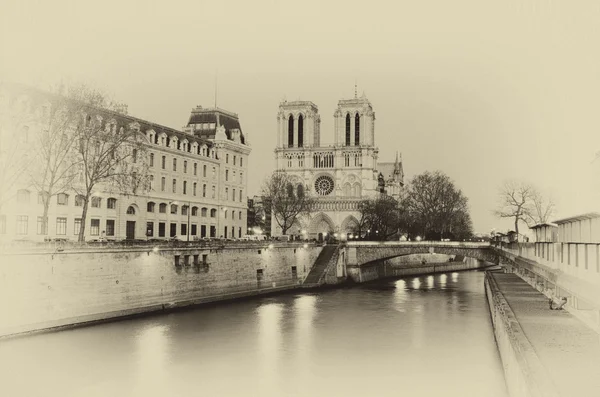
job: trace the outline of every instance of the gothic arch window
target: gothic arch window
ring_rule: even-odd
[[[343,190],[344,192],[344,196],[352,196],[351,184],[347,183],[344,186]]]
[[[355,182],[353,191],[354,189],[353,195],[356,197],[360,197],[361,195],[361,185],[358,183],[356,183]]]
[[[294,145],[294,124],[293,115],[290,115],[288,121],[288,147],[293,147]]]
[[[297,187],[297,197],[304,197],[304,188],[302,184],[299,184]]]
[[[303,117],[301,113],[298,118],[298,147],[303,147]]]
[[[135,215],[135,208],[133,206],[129,206],[126,212],[129,215]]]
[[[355,117],[355,146],[358,146],[360,143],[360,115],[357,113]]]
[[[351,121],[350,116],[348,113],[346,116],[346,127],[345,142],[346,146],[350,146],[351,145],[350,141],[351,137],[350,132]]]
[[[288,197],[293,197],[294,195],[294,190],[292,184],[288,184],[287,187],[287,193]]]

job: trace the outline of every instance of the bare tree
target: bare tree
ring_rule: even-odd
[[[271,176],[267,178],[263,186],[262,193],[263,200],[268,200],[271,204],[272,213],[277,223],[281,229],[283,236],[290,229],[298,216],[310,214],[314,201],[310,196],[308,186],[295,183],[291,177],[283,172],[275,171]]]
[[[76,142],[74,146],[79,175],[72,188],[83,198],[83,206],[78,241],[84,241],[86,220],[88,207],[96,188],[116,191],[121,194],[135,194],[139,191],[147,188],[148,180],[148,170],[146,150],[146,139],[139,130],[137,123],[131,123],[124,125],[118,122],[120,116],[105,109],[110,106],[102,93],[84,86],[75,88],[69,96],[83,105],[78,112],[79,117],[73,128],[73,132]]]
[[[533,189],[531,196],[531,202],[527,214],[528,220],[530,225],[540,224],[549,222],[551,217],[555,214],[555,204],[552,197],[547,197],[542,194],[539,190]]]
[[[495,215],[502,218],[514,218],[515,231],[519,236],[519,223],[522,222],[530,226],[531,218],[531,205],[535,191],[533,186],[524,182],[511,180],[505,182],[501,188],[499,193],[500,197],[500,201],[499,208],[494,211]]]
[[[33,134],[34,141],[32,147],[36,160],[29,168],[28,172],[31,183],[41,195],[43,207],[42,230],[44,235],[48,233],[48,214],[51,198],[62,192],[69,190],[75,177],[78,164],[78,160],[75,155],[75,146],[76,138],[73,127],[82,113],[83,103],[61,95],[56,95],[51,98],[50,106],[40,117],[39,123],[40,127]]]
[[[0,210],[6,202],[14,197],[17,183],[22,183],[33,160],[29,145],[30,124],[34,121],[33,115],[25,109],[24,105],[20,103],[0,103]]]

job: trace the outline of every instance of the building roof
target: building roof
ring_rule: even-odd
[[[553,223],[540,223],[542,224],[537,224],[529,228],[531,229],[535,229],[543,227],[557,227],[559,226]]]
[[[575,222],[583,220],[587,220],[596,218],[600,217],[600,213],[594,212],[590,212],[592,213],[588,213],[561,219],[553,222],[554,223],[558,225],[564,224],[567,223]]]
[[[214,124],[215,128],[206,128],[198,129],[194,128],[194,135],[207,139],[214,139],[216,134],[216,127],[219,125],[223,126],[228,140],[232,140],[232,130],[236,129],[240,131],[240,140],[242,144],[245,144],[245,140],[237,114],[218,108],[202,108],[200,106],[192,110],[187,126],[188,127],[192,127],[198,124]]]
[[[126,123],[128,124],[137,122],[140,126],[140,131],[145,132],[149,130],[154,130],[158,135],[163,132],[169,136],[177,136],[179,140],[187,139],[190,143],[197,142],[211,147],[212,143],[203,137],[197,136],[196,137],[179,130],[135,117],[130,115],[121,113],[114,110],[94,106],[83,103],[84,107],[100,114],[108,120],[113,119],[121,124]],[[25,94],[35,102],[65,100],[75,102],[75,100],[65,96],[43,90],[30,86],[18,83],[6,82],[0,82],[0,87],[4,87],[13,95]]]

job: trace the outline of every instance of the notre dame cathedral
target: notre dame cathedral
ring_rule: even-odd
[[[320,117],[317,106],[309,101],[283,101],[280,105],[277,117],[278,123],[277,146],[275,150],[276,169],[291,176],[296,184],[309,187],[309,193],[315,197],[317,202],[316,207],[309,217],[297,219],[287,235],[301,235],[303,230],[309,239],[315,238],[321,240],[326,234],[337,233],[343,238],[354,232],[360,215],[357,209],[359,201],[369,198],[373,198],[383,193],[398,198],[405,182],[401,159],[397,153],[395,162],[378,163],[378,149],[375,145],[375,114],[371,104],[364,94],[360,98],[355,95],[355,99],[339,100],[334,116],[334,144],[329,146],[321,146]],[[273,217],[271,224],[272,236],[281,235],[281,230]]]

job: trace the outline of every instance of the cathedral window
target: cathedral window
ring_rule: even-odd
[[[315,189],[316,193],[323,196],[331,194],[333,191],[334,186],[334,182],[332,178],[329,176],[324,175],[319,177],[318,177],[315,182]]]
[[[299,115],[298,120],[298,147],[303,147],[303,116],[301,115]]]
[[[300,197],[304,197],[304,188],[302,184],[299,184],[297,187],[297,197],[302,198]]]
[[[355,146],[359,146],[360,144],[360,115],[357,113],[355,117]]]
[[[350,116],[348,113],[346,116],[346,127],[345,142],[346,146],[350,146],[351,144],[350,139],[351,141],[351,136],[350,131],[351,123]]]
[[[288,121],[288,147],[293,147],[294,145],[294,122],[293,117],[294,116],[290,115]]]

